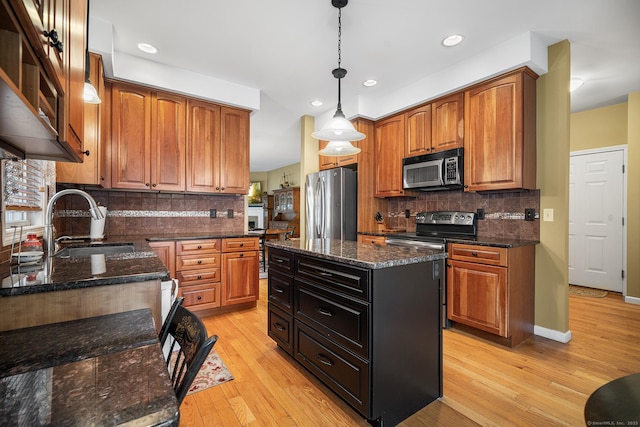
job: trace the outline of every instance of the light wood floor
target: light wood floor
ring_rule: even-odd
[[[540,337],[532,337],[514,349],[508,349],[453,330],[444,330],[444,397],[428,406],[403,422],[401,426],[584,426],[583,409],[587,398],[595,389],[611,380],[640,370],[640,306],[623,303],[621,295],[609,294],[606,298],[570,297],[570,328],[574,339],[566,345]],[[367,426],[366,421],[298,365],[267,336],[266,280],[261,280],[260,300],[256,309],[210,317],[205,320],[209,332],[220,335],[215,348],[235,376],[232,381],[186,397],[181,407],[181,426]]]

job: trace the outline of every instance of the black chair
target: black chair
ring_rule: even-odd
[[[179,406],[181,404],[198,372],[218,339],[217,335],[208,336],[205,326],[197,316],[176,301],[172,307],[173,317],[167,317],[166,330],[164,324],[161,333],[161,342],[162,346],[169,336],[173,339],[169,348],[169,355],[166,362]]]
[[[174,317],[178,306],[181,306],[184,300],[184,297],[177,297],[174,301],[161,328],[159,335],[159,339],[162,347],[164,347],[168,334],[168,329],[169,325]]]

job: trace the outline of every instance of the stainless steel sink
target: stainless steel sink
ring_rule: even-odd
[[[97,245],[93,246],[71,247],[64,248],[58,251],[54,256],[55,257],[63,258],[72,257],[88,256],[98,254],[106,254],[104,255],[112,254],[127,253],[134,252],[135,248],[133,244],[120,244],[118,245]]]

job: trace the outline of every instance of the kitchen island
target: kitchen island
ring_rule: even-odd
[[[430,250],[367,245],[349,241],[293,239],[281,242],[269,241],[268,316],[268,334],[279,346],[375,426],[394,425],[442,396],[442,337],[441,320],[442,276],[445,253]]]

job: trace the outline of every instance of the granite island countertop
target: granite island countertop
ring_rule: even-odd
[[[378,269],[437,260],[446,258],[447,254],[441,251],[422,248],[418,249],[394,246],[383,246],[363,244],[352,241],[329,239],[311,239],[307,240],[295,239],[281,241],[267,241],[265,246],[282,249],[301,254],[309,255],[324,259],[336,261],[351,265],[372,269]]]

